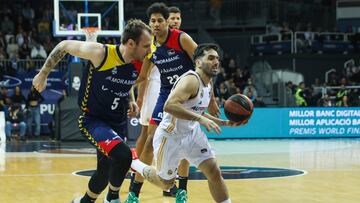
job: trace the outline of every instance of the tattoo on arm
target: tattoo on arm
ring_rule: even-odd
[[[54,48],[54,49],[50,54],[50,55],[47,59],[42,69],[42,71],[46,73],[47,74],[51,73],[50,72],[62,58],[66,55],[66,51],[65,50],[61,50],[58,45]]]

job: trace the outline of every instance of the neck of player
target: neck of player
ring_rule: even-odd
[[[198,68],[196,70],[196,74],[197,72],[199,76],[202,81],[205,85],[208,85],[210,83],[211,79],[212,78],[205,73],[205,72]]]
[[[168,36],[170,33],[169,34],[169,29],[167,28],[165,32],[163,34],[156,36],[156,41],[158,45],[162,45],[167,40]]]
[[[129,49],[126,48],[126,45],[121,44],[119,48],[120,50],[120,52],[123,58],[125,63],[130,63],[136,59],[132,56],[132,53],[130,53]]]

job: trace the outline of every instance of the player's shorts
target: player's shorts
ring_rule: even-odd
[[[153,111],[152,116],[152,117],[149,123],[155,125],[159,125],[162,120],[163,116],[163,111],[164,105],[170,93],[171,92],[166,90],[166,91],[162,90],[164,91],[160,91],[160,93]]]
[[[79,117],[79,125],[80,131],[90,142],[93,145],[102,153],[107,156],[114,147],[118,144],[124,141],[124,136],[127,129],[127,121],[120,123],[116,126],[111,125],[107,122],[87,115],[83,115]]]
[[[157,169],[157,173],[162,179],[169,180],[176,178],[179,163],[183,159],[187,159],[189,162],[197,167],[204,161],[213,158],[215,158],[215,154],[209,143],[205,133],[201,129],[199,125],[198,127],[184,135],[178,136],[171,135],[162,128],[158,127],[155,133],[153,141],[155,163]]]
[[[153,112],[156,104],[157,98],[159,97],[160,87],[160,80],[157,80],[151,79],[148,84],[148,86],[144,95],[143,103],[141,108],[140,117],[140,124],[146,126],[148,126],[150,121],[152,117]]]

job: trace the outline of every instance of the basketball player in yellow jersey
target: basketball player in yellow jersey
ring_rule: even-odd
[[[120,203],[119,192],[120,188],[129,169],[132,159],[130,148],[124,141],[124,136],[127,129],[127,113],[134,114],[138,108],[131,93],[131,89],[137,78],[140,72],[141,66],[141,60],[150,53],[151,37],[151,30],[146,24],[139,20],[132,19],[128,22],[123,31],[120,45],[105,45],[100,43],[71,40],[64,40],[57,45],[50,54],[41,70],[35,77],[33,81],[33,86],[40,92],[46,88],[46,83],[48,75],[55,66],[67,53],[90,61],[90,65],[85,69],[79,93],[79,105],[83,113],[79,118],[79,127],[80,131],[97,150],[97,167],[95,172],[90,179],[88,185],[88,189],[84,195],[73,200],[73,203],[94,203],[102,191],[109,185],[109,190],[103,202],[106,203]]]
[[[211,100],[212,90],[211,79],[219,72],[219,47],[214,44],[200,44],[196,49],[193,57],[196,65],[196,71],[190,70],[182,75],[174,84],[170,94],[165,104],[163,118],[155,132],[153,144],[156,168],[146,165],[134,156],[131,167],[137,171],[148,181],[164,189],[170,188],[174,184],[177,168],[180,160],[185,159],[190,162],[203,172],[207,179],[210,191],[213,198],[217,203],[231,203],[228,192],[219,167],[216,161],[214,152],[210,145],[206,136],[200,127],[201,124],[209,131],[221,132],[220,126],[238,126],[243,124],[244,122],[235,123],[231,121],[216,118],[205,112]],[[176,199],[176,203],[187,203],[187,196],[179,194],[182,198]],[[186,193],[186,191],[179,191],[177,193]]]

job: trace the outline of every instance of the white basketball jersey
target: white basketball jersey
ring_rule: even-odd
[[[209,105],[212,91],[211,90],[211,86],[210,82],[206,87],[205,85],[199,76],[195,71],[188,71],[179,78],[174,85],[173,89],[179,81],[184,77],[188,75],[195,75],[200,83],[197,95],[195,97],[188,100],[183,103],[183,107],[197,114],[202,115],[208,106]],[[195,121],[180,119],[176,118],[172,115],[166,112],[164,112],[163,120],[161,122],[159,126],[173,136],[174,135],[179,136],[183,135],[192,130],[196,128],[199,124],[199,122]]]
[[[151,71],[149,76],[149,80],[151,81],[155,81],[160,83],[160,74],[159,69],[155,66],[154,66]]]

